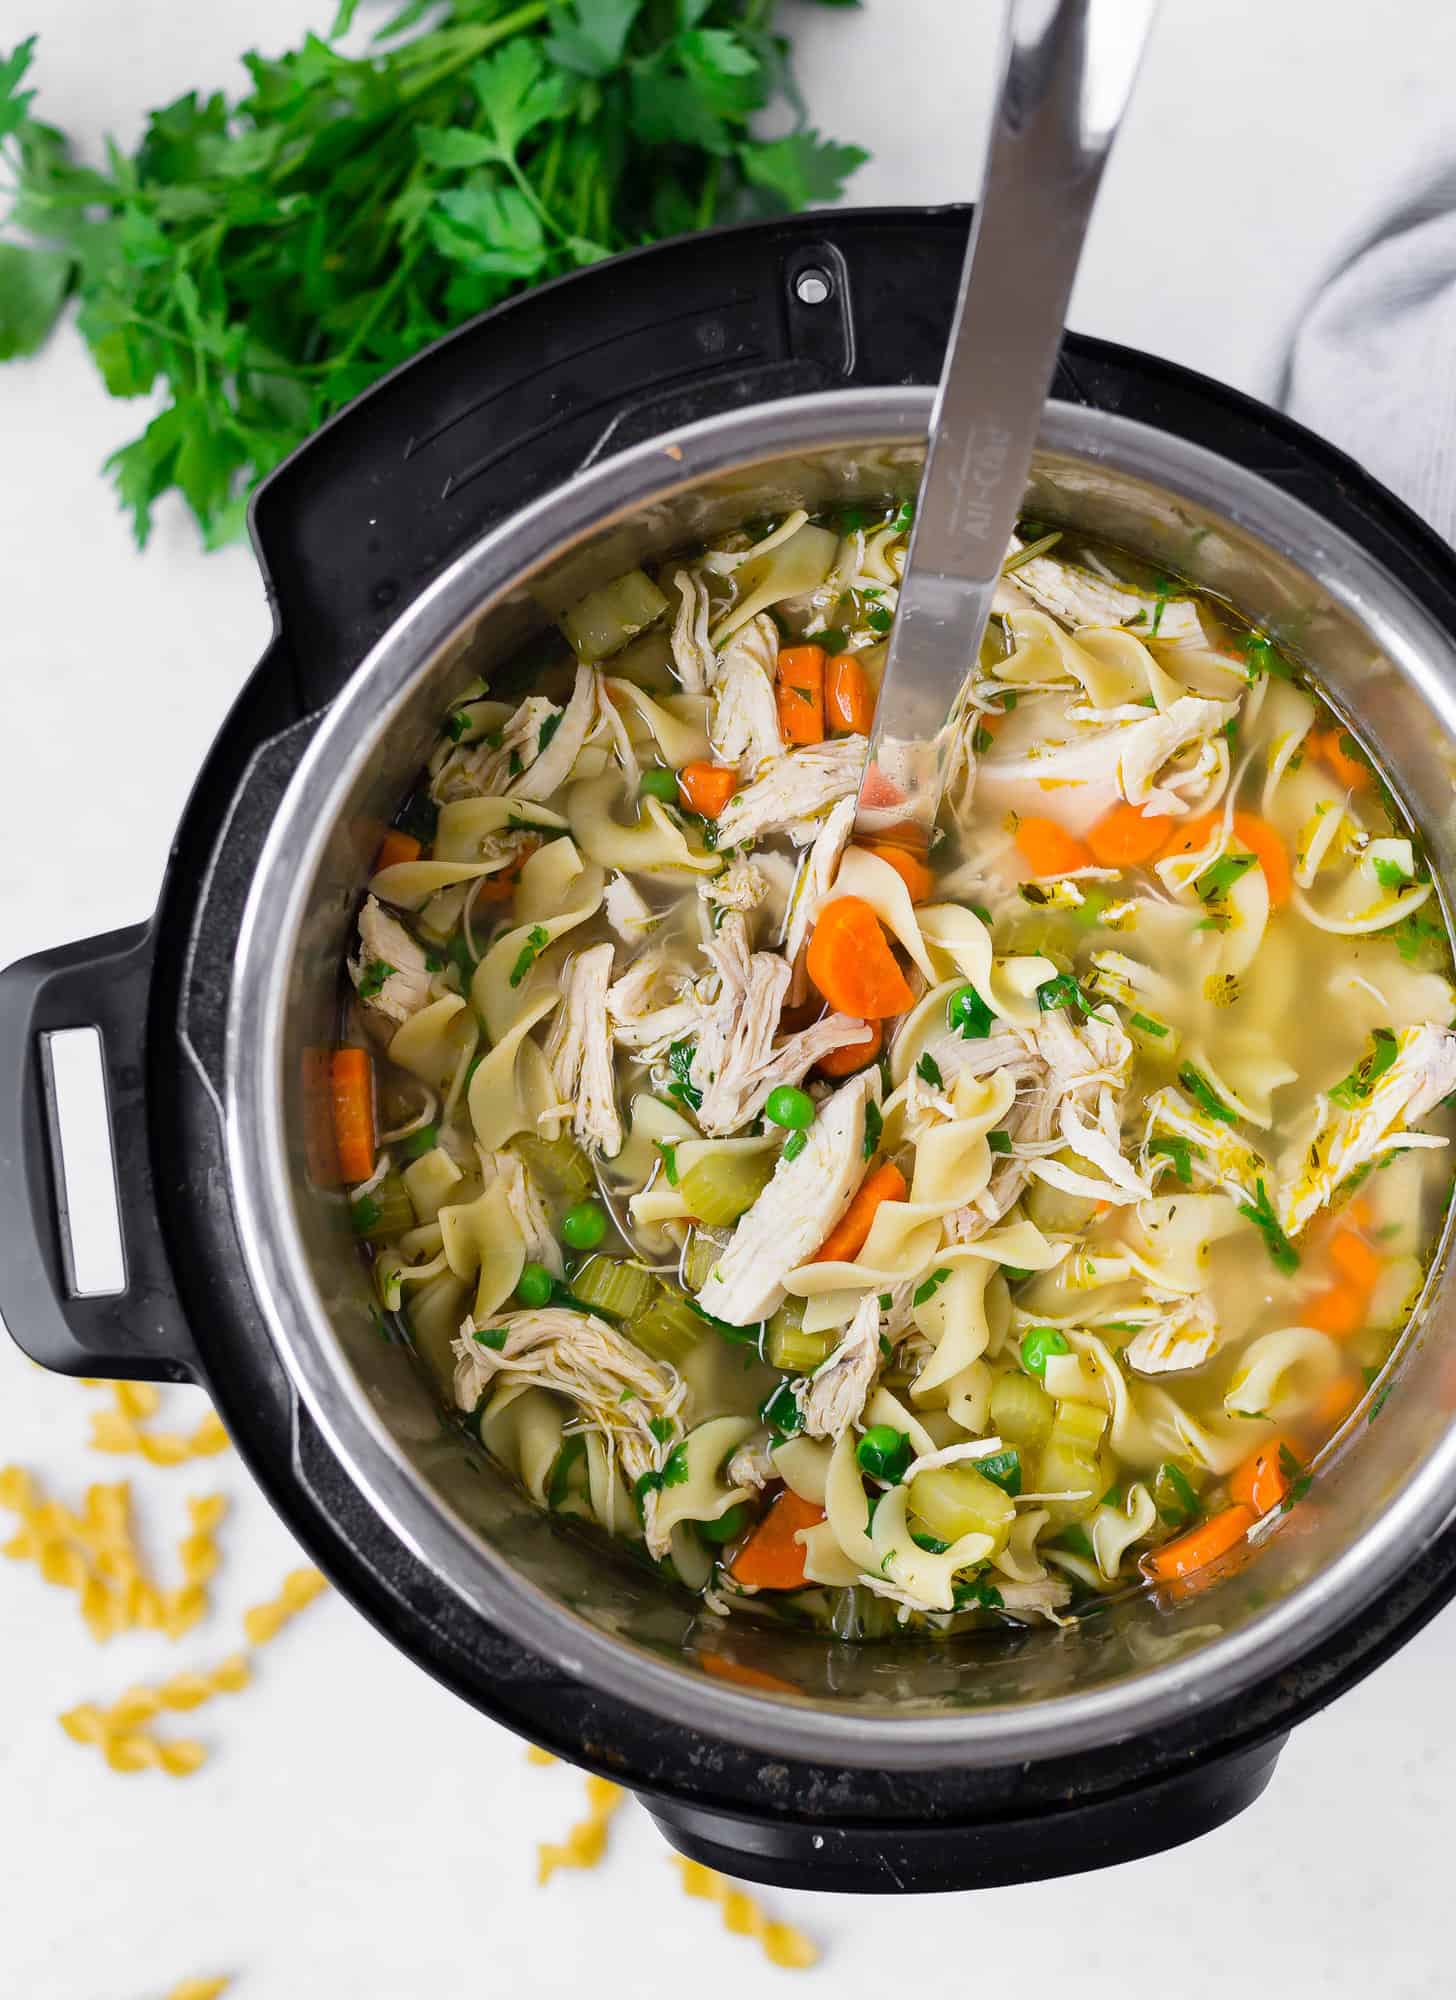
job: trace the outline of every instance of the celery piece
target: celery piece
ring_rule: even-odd
[[[691,1213],[710,1225],[723,1226],[733,1222],[751,1207],[773,1174],[775,1162],[771,1153],[722,1153],[707,1154],[681,1176],[680,1189]]]
[[[415,1227],[415,1211],[404,1182],[398,1174],[390,1171],[368,1191],[351,1201],[349,1210],[351,1225],[356,1235],[365,1241],[388,1241]]]
[[[998,1375],[993,1383],[990,1405],[990,1428],[1022,1452],[1036,1452],[1045,1445],[1051,1434],[1055,1413],[1053,1400],[1044,1388],[1029,1376],[1015,1371]]]
[[[516,1135],[512,1146],[542,1193],[550,1199],[570,1204],[595,1187],[594,1176],[586,1156],[573,1140],[565,1136],[548,1141],[534,1134]]]
[[[702,1289],[722,1255],[726,1243],[700,1229],[694,1229],[690,1234],[682,1260],[682,1280],[687,1290],[695,1294]]]
[[[1066,1494],[1077,1497],[1038,1503],[1046,1506],[1054,1524],[1061,1525],[1090,1518],[1111,1482],[1093,1450],[1077,1448],[1053,1439],[1040,1453],[1034,1483],[1029,1489],[1041,1494]]]
[[[1104,1408],[1082,1400],[1067,1398],[1058,1403],[1050,1439],[1054,1447],[1063,1446],[1073,1450],[1096,1451],[1101,1443],[1108,1424],[1108,1413]]]
[[[984,1477],[965,1461],[917,1473],[908,1486],[909,1512],[937,1539],[949,1545],[970,1532],[988,1534],[999,1547],[1006,1543],[1016,1514],[1012,1496]]]
[[[560,626],[580,660],[593,663],[619,651],[649,627],[668,609],[668,600],[641,569],[631,570],[583,597],[560,617]]]
[[[769,1365],[791,1374],[804,1374],[819,1366],[831,1353],[833,1342],[828,1333],[807,1333],[802,1329],[803,1306],[800,1300],[787,1300],[769,1319],[764,1352]]]
[[[594,1255],[572,1274],[570,1289],[575,1298],[585,1305],[614,1318],[631,1319],[645,1312],[660,1291],[656,1280],[640,1266],[612,1257]]]
[[[678,1366],[709,1332],[709,1324],[682,1296],[664,1292],[648,1309],[631,1320],[624,1329],[638,1347],[655,1359]]]

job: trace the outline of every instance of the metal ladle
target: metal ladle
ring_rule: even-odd
[[[977,658],[1024,490],[1063,329],[1064,316],[1105,162],[1129,99],[1158,0],[1012,0],[1005,39],[1003,76],[991,128],[984,179],[932,421],[930,441],[858,804],[856,831],[927,847],[937,814],[958,701]]]

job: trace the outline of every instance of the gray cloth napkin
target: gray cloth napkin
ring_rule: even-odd
[[[1456,165],[1410,179],[1394,206],[1348,254],[1316,294],[1292,340],[1281,399],[1292,416],[1341,447],[1409,503],[1449,540],[1456,541]]]

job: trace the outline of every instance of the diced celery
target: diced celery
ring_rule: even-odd
[[[1082,1400],[1066,1399],[1058,1403],[1051,1433],[1051,1444],[1095,1453],[1101,1444],[1108,1422],[1108,1412],[1103,1408]]]
[[[415,1211],[405,1184],[399,1174],[390,1171],[367,1192],[356,1197],[350,1204],[350,1222],[355,1234],[363,1240],[381,1242],[398,1236],[415,1227]]]
[[[667,630],[653,630],[632,641],[613,658],[611,670],[613,677],[627,679],[648,693],[659,695],[677,693],[681,685],[673,670],[670,638]]]
[[[771,1366],[791,1374],[804,1374],[820,1365],[832,1351],[833,1339],[829,1333],[805,1333],[802,1327],[803,1305],[801,1301],[789,1299],[777,1310],[769,1321],[765,1345],[765,1357]]]
[[[567,1136],[548,1141],[535,1134],[518,1134],[511,1143],[541,1192],[550,1199],[569,1204],[579,1199],[595,1186],[591,1167],[583,1151]]]
[[[1073,1234],[1081,1232],[1096,1213],[1097,1203],[1091,1198],[1075,1195],[1034,1179],[1024,1195],[1024,1205],[1029,1218],[1045,1233]],[[1097,1171],[1068,1150],[1053,1156],[1059,1163],[1094,1176]]]
[[[1046,1506],[1054,1524],[1059,1525],[1090,1518],[1112,1480],[1104,1476],[1096,1452],[1052,1440],[1040,1454],[1034,1484],[1028,1483],[1027,1490],[1043,1494],[1052,1493],[1074,1495],[1079,1497],[1038,1503]]]
[[[1051,1434],[1055,1413],[1054,1401],[1038,1383],[1017,1370],[997,1375],[993,1383],[990,1405],[990,1426],[993,1431],[1025,1453],[1041,1450]]]
[[[633,1319],[625,1329],[635,1344],[654,1358],[678,1367],[709,1331],[708,1323],[680,1296],[664,1293],[643,1313]]]
[[[635,568],[585,596],[562,615],[560,625],[580,660],[593,663],[618,652],[666,612],[669,601],[643,571]]]
[[[647,1310],[660,1288],[652,1275],[637,1265],[615,1258],[597,1255],[589,1258],[571,1277],[570,1292],[581,1302],[616,1318],[631,1319]]]
[[[722,1226],[736,1221],[754,1203],[772,1175],[776,1160],[771,1152],[736,1153],[714,1152],[697,1161],[681,1178],[680,1189],[691,1213],[712,1226]]]
[[[990,1535],[999,1546],[1006,1542],[1016,1515],[1013,1497],[978,1473],[970,1463],[962,1462],[917,1473],[908,1486],[908,1510],[932,1535],[949,1544],[972,1532]]]
[[[682,1276],[684,1284],[690,1292],[697,1293],[701,1290],[722,1255],[725,1243],[702,1229],[695,1229],[691,1232],[682,1260]]]

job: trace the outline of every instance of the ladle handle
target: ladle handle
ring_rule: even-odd
[[[866,792],[861,795],[861,826],[880,833],[896,821],[918,821],[927,836],[939,805],[947,720],[979,648],[1022,500],[1042,411],[1054,372],[1068,302],[1105,161],[1129,98],[1158,0],[1011,0],[1004,73],[990,135],[986,168],[932,422],[930,443],[872,739]],[[872,782],[878,766],[887,783]]]

